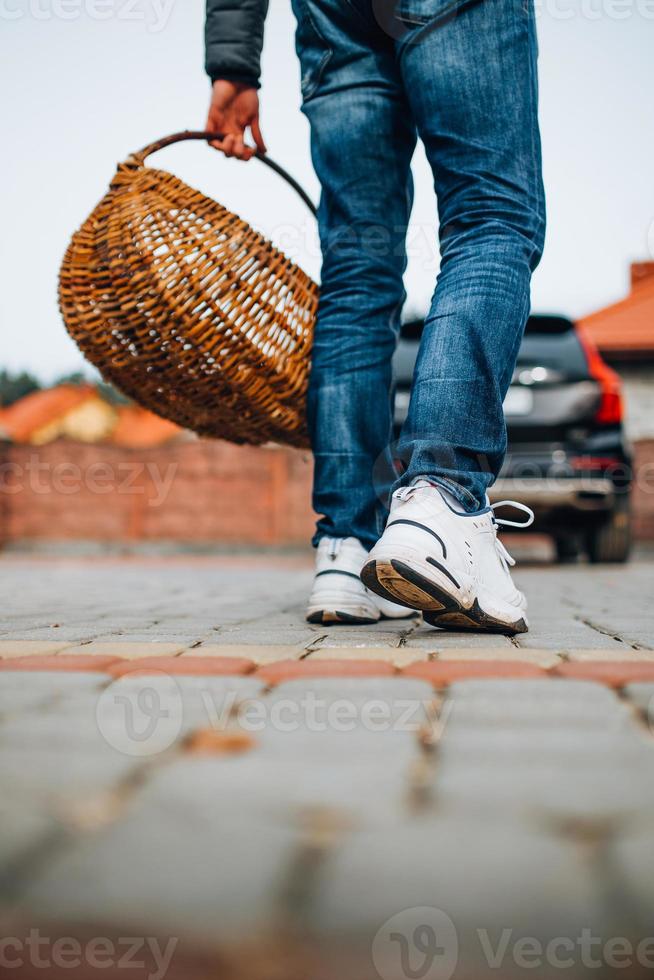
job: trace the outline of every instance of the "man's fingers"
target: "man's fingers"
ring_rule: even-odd
[[[235,149],[235,145],[236,137],[232,134],[228,134],[222,142],[221,147],[225,156],[230,157],[230,158],[234,156]]]
[[[242,130],[241,133],[234,137],[233,152],[234,156],[239,159],[243,159],[244,155],[245,147]]]
[[[251,132],[257,148],[260,152],[265,154],[267,150],[260,128],[259,118],[257,115],[251,124]]]
[[[205,125],[205,132],[222,132],[223,130],[222,120],[217,120],[210,112]],[[210,141],[209,145],[214,148],[222,151],[222,141],[215,140]]]

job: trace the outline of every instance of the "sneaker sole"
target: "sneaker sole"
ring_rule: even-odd
[[[370,625],[378,622],[377,618],[359,616],[342,611],[336,610],[318,610],[306,615],[306,621],[313,624],[330,625]]]
[[[361,571],[361,579],[368,589],[384,598],[423,611],[423,619],[430,625],[446,630],[469,632],[497,633],[505,635],[513,635],[528,632],[528,626],[524,617],[512,623],[506,623],[486,613],[475,598],[471,607],[466,608],[444,588],[423,576],[398,558],[388,561],[369,561]]]

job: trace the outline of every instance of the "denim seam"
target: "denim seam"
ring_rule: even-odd
[[[315,94],[320,83],[326,67],[333,55],[333,49],[327,41],[318,27],[312,14],[308,3],[302,2],[302,8],[309,24],[316,37],[325,50],[312,79],[311,83],[307,86],[301,86],[303,99],[308,100]]]
[[[446,477],[427,474],[425,476],[416,478],[412,482],[422,479],[426,479],[444,488],[465,505],[466,502],[470,504],[475,504],[477,510],[479,510],[479,502],[475,497],[468,489]]]
[[[400,7],[400,19],[405,23],[414,25],[420,33],[423,28],[436,29],[453,18],[456,14],[458,8],[463,8],[482,1],[483,0],[450,0],[450,3],[437,12],[429,16],[421,16],[417,14],[412,14],[403,15]]]

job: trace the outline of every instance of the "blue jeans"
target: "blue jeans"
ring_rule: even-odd
[[[310,121],[313,164],[322,186],[319,220],[323,258],[321,296],[315,334],[308,400],[309,423],[315,460],[314,509],[320,514],[314,544],[323,536],[355,536],[369,549],[383,532],[389,491],[425,475],[450,490],[468,512],[480,508],[507,452],[502,403],[511,379],[529,308],[530,277],[542,254],[545,214],[537,108],[537,44],[532,0],[292,0],[298,25],[296,40],[302,71],[303,110]],[[392,360],[405,296],[406,234],[413,198],[410,162],[419,136],[432,169],[439,208],[441,267],[420,346],[407,418],[397,445],[392,446]]]

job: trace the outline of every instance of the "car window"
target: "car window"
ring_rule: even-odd
[[[561,375],[568,380],[587,380],[590,376],[585,354],[575,330],[573,322],[563,317],[556,316],[534,315],[529,318],[517,361],[517,367],[544,367]],[[409,383],[413,372],[417,348],[423,329],[423,320],[415,319],[404,323],[401,330],[402,343],[398,347],[395,358],[395,371],[396,377]]]
[[[564,332],[546,333],[537,332],[533,329],[526,333],[519,352],[517,363],[518,367],[531,366],[541,366],[559,372],[569,378],[584,379],[589,377],[588,367],[583,349],[573,327]]]

